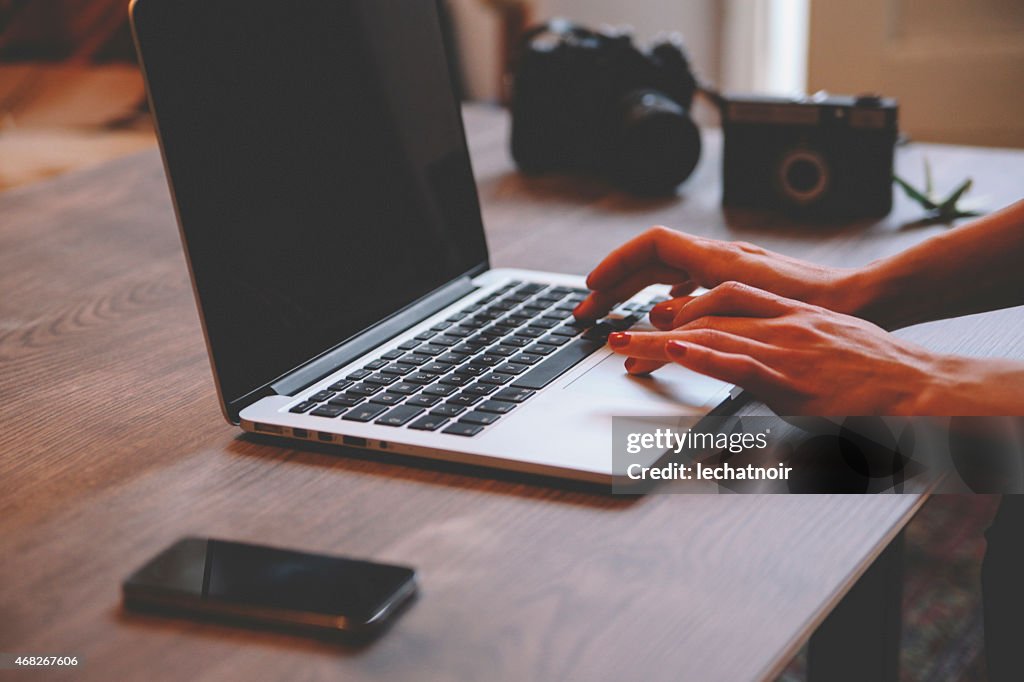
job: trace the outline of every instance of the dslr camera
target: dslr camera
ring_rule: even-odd
[[[833,220],[884,216],[890,212],[893,199],[893,157],[898,132],[897,123],[898,106],[894,100],[873,95],[835,96],[820,93],[810,97],[790,98],[739,96],[722,96],[719,101],[724,139],[723,162],[723,206],[776,209],[798,217]]]
[[[570,171],[599,176],[630,192],[648,195],[669,194],[693,172],[701,153],[701,137],[689,113],[698,86],[678,39],[662,41],[643,51],[634,46],[630,34],[593,31],[563,20],[555,20],[532,29],[524,37],[513,82],[511,152],[516,163],[527,175],[556,171]]]

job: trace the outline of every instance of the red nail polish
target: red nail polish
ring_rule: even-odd
[[[668,355],[679,358],[685,355],[687,351],[687,346],[677,341],[669,341],[666,345],[666,351]]]
[[[656,326],[662,327],[670,325],[674,321],[676,313],[674,306],[665,304],[661,304],[651,309],[650,314],[651,322]]]
[[[615,332],[608,336],[608,341],[611,346],[615,348],[620,348],[628,345],[630,338],[630,334],[623,332]]]

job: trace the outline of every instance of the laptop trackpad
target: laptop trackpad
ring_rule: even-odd
[[[566,385],[564,390],[618,402],[626,402],[638,406],[645,403],[653,403],[663,407],[668,403],[698,408],[722,401],[731,385],[696,373],[674,364],[666,365],[647,377],[634,377],[627,374],[623,366],[625,357],[615,354],[608,354],[605,358]]]

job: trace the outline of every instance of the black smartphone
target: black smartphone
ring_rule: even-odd
[[[416,593],[416,574],[412,568],[206,538],[186,537],[174,543],[128,577],[122,587],[125,607],[137,610],[162,610],[218,616],[237,621],[331,633],[365,635],[377,632]]]

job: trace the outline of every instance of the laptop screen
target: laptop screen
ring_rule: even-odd
[[[282,0],[274,3],[245,0],[136,0],[132,16],[222,397],[230,404],[321,353],[338,345],[446,283],[486,263],[487,256],[476,193],[457,103],[454,98],[435,0]]]

